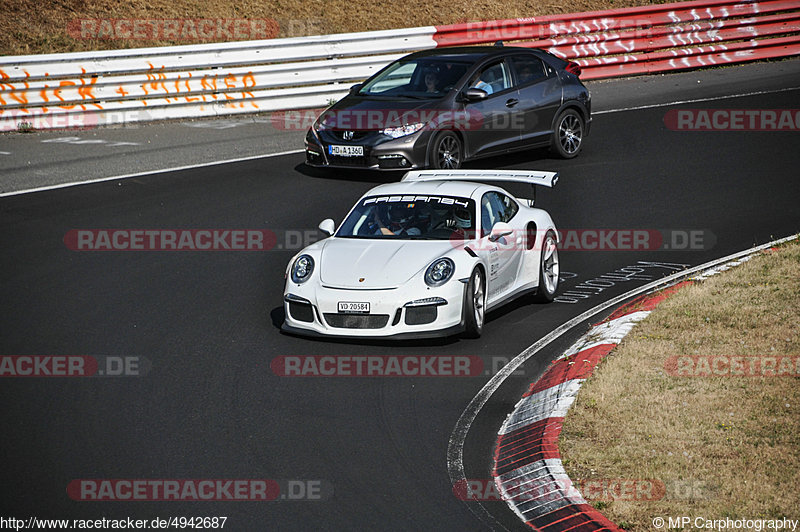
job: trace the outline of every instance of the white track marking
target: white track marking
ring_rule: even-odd
[[[635,325],[649,315],[649,311],[636,311],[628,314],[622,317],[594,327],[591,335],[584,337],[585,341],[574,345],[566,351],[558,359],[570,357],[582,351],[603,345],[610,344],[619,344]]]
[[[587,504],[564,470],[560,459],[545,459],[519,468],[496,478],[502,493],[508,491],[508,487],[513,487],[515,496],[527,501],[526,508],[522,511],[516,504],[512,508],[524,523],[529,520],[525,513],[535,513],[543,504],[553,508],[554,504],[560,507],[573,504]],[[544,502],[535,507],[537,495],[541,496]]]
[[[584,379],[571,379],[552,386],[546,389],[524,397],[516,404],[514,409],[501,427],[499,433],[501,435],[509,433],[543,420],[555,417],[565,417],[568,410],[574,401]]]
[[[700,274],[731,261],[739,260],[773,246],[797,239],[799,235],[792,235],[718,259],[676,273],[651,282],[602,303],[567,321],[531,345],[502,368],[486,383],[470,402],[459,418],[450,436],[447,453],[447,467],[452,486],[466,482],[463,460],[463,446],[472,424],[482,409],[494,393],[508,377],[530,358],[574,327],[603,311],[638,295],[675,284],[696,274]],[[493,517],[479,501],[464,501],[477,503],[478,508],[471,504],[467,506],[477,517],[482,518],[478,511],[498,525]]]
[[[87,184],[131,178],[183,170],[233,163],[299,153],[305,152],[302,148],[288,151],[237,158],[233,159],[221,160],[204,163],[169,168],[115,176],[94,179],[90,180],[58,184],[18,191],[0,193],[0,197],[4,197],[56,189]]]
[[[764,91],[758,91],[733,95],[728,95],[713,97],[674,101],[670,102],[655,104],[651,104],[626,108],[597,111],[592,111],[592,116],[596,115],[614,113],[639,110],[685,104],[720,100],[725,99],[736,98],[769,94],[800,90],[800,87],[793,87]]]

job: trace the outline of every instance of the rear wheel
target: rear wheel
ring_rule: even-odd
[[[551,143],[551,150],[559,156],[563,158],[573,158],[577,156],[581,149],[585,128],[584,120],[580,114],[574,109],[567,109],[560,114],[556,120]]]
[[[480,269],[476,268],[473,272],[468,283],[464,301],[465,325],[465,336],[469,338],[477,338],[481,336],[485,317],[485,283],[483,275]]]
[[[558,286],[560,269],[559,263],[557,243],[555,235],[552,231],[548,231],[543,240],[540,258],[539,284],[535,298],[538,302],[549,302],[553,301]]]
[[[462,143],[458,135],[450,131],[440,131],[434,138],[432,143],[431,166],[437,169],[456,169],[460,168],[464,157]]]

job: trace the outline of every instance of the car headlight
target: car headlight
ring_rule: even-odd
[[[331,119],[332,111],[330,111],[330,108],[327,108],[316,118],[312,125],[312,129],[316,131],[331,129],[332,124],[326,122]]]
[[[436,260],[428,266],[424,277],[426,284],[432,287],[440,286],[447,282],[452,277],[455,270],[455,264],[450,258],[441,258]]]
[[[324,122],[324,120],[317,119],[313,124],[311,128],[315,131],[320,131],[328,129],[328,127]]]
[[[426,125],[423,121],[419,123],[409,124],[401,126],[395,127],[388,127],[381,130],[381,134],[382,133],[393,138],[397,138],[409,135],[415,133],[420,130]]]
[[[291,275],[292,281],[299,284],[305,282],[310,276],[314,269],[314,261],[312,257],[304,254],[297,258],[294,263],[291,270]]]

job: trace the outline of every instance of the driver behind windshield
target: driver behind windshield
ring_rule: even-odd
[[[457,206],[449,212],[449,215],[446,221],[446,227],[453,231],[453,232],[450,238],[454,240],[464,240],[473,238],[472,216],[469,210],[465,208]]]
[[[426,73],[424,77],[425,87],[425,92],[430,93],[434,93],[438,92],[439,75],[437,71],[431,69]]]
[[[447,221],[447,226],[454,229],[466,230],[471,228],[472,224],[471,215],[468,209],[461,207],[457,207],[451,210],[449,219]]]
[[[411,197],[409,201],[386,201],[387,197],[379,198],[366,198],[363,204],[355,208],[342,224],[335,235],[340,237],[372,238],[397,237],[415,239],[447,240],[451,238],[464,239],[474,231],[475,221],[473,200],[461,198],[430,196],[420,196],[418,200]]]
[[[421,230],[418,226],[419,222],[417,214],[414,208],[414,203],[398,203],[387,205],[379,205],[373,212],[373,227],[376,234],[403,236],[418,236],[422,234]]]

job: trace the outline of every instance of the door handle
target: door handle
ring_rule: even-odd
[[[510,108],[513,107],[519,103],[519,100],[514,98],[511,98],[506,101],[505,105]]]

